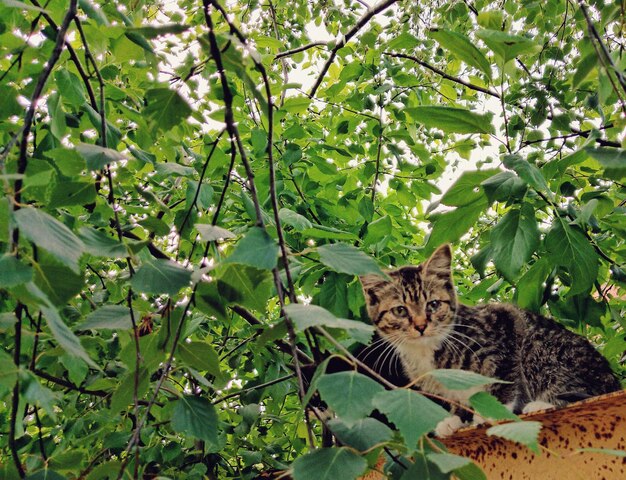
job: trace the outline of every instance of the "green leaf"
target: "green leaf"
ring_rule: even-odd
[[[541,45],[537,44],[529,38],[521,36],[509,34],[498,30],[480,30],[475,34],[497,55],[503,59],[503,64],[514,58],[521,55],[528,55],[538,53],[541,49]]]
[[[508,409],[498,400],[493,396],[486,392],[478,392],[471,396],[469,400],[472,407],[481,417],[497,420],[520,420],[517,416]]]
[[[33,276],[33,271],[32,267],[23,263],[13,255],[5,254],[0,259],[0,288],[9,288],[32,281]]]
[[[227,268],[223,272],[219,277],[217,284],[217,293],[221,297],[222,301],[228,304],[236,304],[259,311],[264,311],[268,300],[271,294],[273,286],[271,274],[266,270],[261,270],[250,267],[232,264],[228,264]]]
[[[185,99],[176,91],[168,88],[149,89],[146,93],[146,97],[147,105],[142,113],[155,125],[158,130],[167,131],[180,124],[192,114],[192,110]]]
[[[524,264],[529,261],[532,255],[538,247],[540,242],[540,234],[535,217],[534,210],[530,204],[524,203],[520,209],[511,209],[498,223],[492,230],[490,236],[493,259],[496,267],[509,282],[516,277]]]
[[[24,399],[29,403],[37,405],[43,408],[48,416],[50,416],[52,420],[56,421],[57,416],[53,406],[59,402],[60,395],[54,392],[48,388],[40,384],[38,378],[29,372],[27,373],[20,374],[21,379],[25,384],[23,387],[23,391]]]
[[[410,464],[407,470],[405,470],[400,480],[449,480],[450,476],[442,473],[436,465],[428,460],[427,456],[423,453],[418,451],[413,454],[413,463]]]
[[[388,43],[386,48],[389,50],[410,50],[414,49],[420,45],[420,41],[413,35],[407,32],[403,32],[398,35],[394,36]],[[358,65],[358,61],[354,63]]]
[[[577,452],[581,452],[598,453],[616,456],[621,457],[626,457],[626,451],[622,450],[607,449],[601,448],[580,448],[575,450]]]
[[[330,227],[326,227],[319,225],[314,225],[314,228],[307,229],[301,232],[303,237],[309,237],[321,239],[346,240],[354,240],[358,238],[355,234]]]
[[[453,475],[459,480],[487,480],[485,473],[473,462],[455,470]]]
[[[191,277],[191,272],[172,260],[158,259],[152,259],[141,266],[137,271],[131,280],[131,284],[134,289],[142,292],[154,294],[166,294],[173,296],[177,294],[179,290],[189,284]]]
[[[172,176],[193,177],[196,173],[195,169],[191,167],[172,162],[168,162],[164,163],[158,163],[155,165],[155,169],[158,174],[167,177]]]
[[[496,201],[507,202],[523,198],[527,190],[527,184],[519,176],[512,172],[508,171],[504,171],[496,174],[481,183],[482,186],[490,202]]]
[[[132,328],[132,322],[130,312],[127,306],[119,305],[104,305],[88,315],[83,323],[74,328],[77,330],[87,330],[91,329],[96,330],[126,330]],[[137,312],[135,312],[135,319],[137,322]]]
[[[63,181],[55,185],[50,194],[50,198],[49,207],[54,208],[64,206],[85,205],[95,202],[96,198],[96,193],[95,184],[92,182],[87,182]]]
[[[218,417],[214,406],[205,398],[187,395],[175,401],[171,419],[172,428],[177,432],[190,435],[206,442],[206,448],[211,452],[216,451],[220,446],[218,426]]]
[[[320,448],[297,458],[292,465],[294,480],[353,480],[363,473],[367,467],[367,461],[362,457],[357,455],[345,447],[340,448]]]
[[[588,154],[590,156],[599,162],[605,168],[604,175],[608,178],[619,180],[626,177],[626,150],[622,149],[603,147],[605,148],[596,148],[586,147],[585,150]]]
[[[430,36],[436,40],[441,46],[451,51],[459,59],[483,72],[489,78],[491,78],[491,65],[483,54],[468,37],[460,33],[444,29],[431,29],[429,32]]]
[[[92,171],[101,169],[110,164],[118,161],[125,160],[125,156],[119,152],[110,148],[106,148],[96,145],[82,143],[77,145],[76,146],[76,151],[85,159],[86,163],[87,169]]]
[[[2,350],[0,350],[0,396],[3,396],[5,390],[7,392],[13,388],[18,377],[19,369],[15,364],[11,356]]]
[[[511,383],[497,379],[484,376],[470,371],[455,369],[436,369],[427,373],[431,376],[445,387],[451,390],[465,390],[473,387],[498,383]]]
[[[595,50],[582,57],[578,63],[576,71],[572,79],[572,88],[576,89],[585,79],[590,73],[594,69],[598,62],[598,58]]]
[[[456,455],[448,453],[429,453],[426,457],[440,469],[442,473],[449,473],[453,471],[461,468],[471,463],[470,459]]]
[[[272,237],[263,229],[259,227],[252,227],[246,234],[237,244],[229,257],[224,262],[242,264],[264,270],[270,270],[276,267],[278,257],[279,247]]]
[[[35,269],[35,275],[34,282],[54,305],[62,306],[79,293],[84,286],[83,271],[78,274],[46,255],[45,258],[42,254],[40,261],[34,265]],[[58,280],[63,278],[63,282]]]
[[[206,224],[195,224],[194,226],[200,235],[201,239],[206,242],[215,241],[232,238],[236,238],[234,234],[228,230],[217,226]]]
[[[47,108],[50,119],[50,131],[58,140],[62,139],[67,128],[65,120],[65,114],[63,111],[58,93],[53,93],[47,97]]]
[[[92,255],[97,257],[114,258],[123,258],[127,256],[128,252],[126,246],[102,231],[84,226],[78,230],[78,235],[83,242],[85,247],[85,251]]]
[[[515,297],[516,303],[520,308],[526,309],[534,312],[538,312],[544,295],[544,282],[554,267],[549,263],[548,259],[542,257],[532,265],[530,269],[521,277],[517,283],[516,293]]]
[[[365,245],[368,246],[376,243],[382,241],[386,237],[392,233],[392,221],[390,215],[385,215],[372,222],[367,225],[367,232],[365,237],[363,240]]]
[[[59,260],[70,267],[74,272],[79,272],[79,268],[78,261],[84,249],[83,243],[70,229],[50,215],[38,209],[29,207],[20,209],[13,214],[14,220],[24,237],[33,242],[37,246],[46,250],[52,254]]]
[[[486,433],[491,436],[498,436],[525,445],[535,453],[539,453],[538,439],[538,435],[542,427],[541,422],[531,421],[522,421],[493,426],[488,429]]]
[[[26,285],[26,291],[39,301],[39,306],[48,326],[54,337],[62,348],[69,354],[82,359],[89,365],[99,370],[98,366],[89,356],[83,347],[78,338],[69,328],[62,319],[56,308],[39,288],[35,285],[31,283]]]
[[[448,417],[449,413],[440,406],[422,395],[412,390],[403,389],[383,391],[374,396],[373,405],[397,426],[405,440],[406,445],[410,452],[414,450],[420,437],[433,430],[439,422]]]
[[[78,5],[85,13],[88,17],[96,21],[100,25],[109,25],[109,22],[106,16],[99,6],[97,7],[92,4],[89,0],[78,0]]]
[[[575,294],[587,292],[591,287],[596,279],[598,271],[598,256],[592,245],[579,228],[570,226],[563,218],[558,217],[555,221],[553,226],[546,236],[545,245],[552,262],[567,269],[571,278],[570,296]]]
[[[536,190],[542,192],[552,195],[551,191],[545,179],[537,167],[518,155],[505,155],[502,160],[504,165],[508,168],[515,171],[527,184]]]
[[[303,331],[307,328],[314,326],[318,326],[343,329],[348,330],[355,330],[370,333],[374,331],[372,326],[359,321],[343,319],[335,317],[331,312],[321,307],[314,305],[292,304],[285,306],[285,311],[296,326],[298,330]]]
[[[486,29],[497,30],[501,29],[504,21],[504,16],[502,11],[498,10],[487,11],[483,10],[478,14],[477,19],[477,23],[482,27]]]
[[[375,381],[363,375],[353,371],[330,374],[325,374],[319,380],[317,386],[322,398],[338,415],[343,422],[349,427],[353,425],[357,420],[361,419],[370,414],[374,407],[372,403],[373,397],[378,393],[384,390],[383,386]]]
[[[292,210],[285,208],[281,208],[279,212],[279,217],[282,223],[288,225],[292,226],[296,231],[301,231],[312,228],[312,223],[305,217],[297,213]]]
[[[148,25],[140,27],[131,27],[127,28],[127,32],[138,34],[147,39],[153,39],[163,35],[172,34],[179,34],[187,31],[190,27],[182,24],[170,23],[171,24],[153,25]]]
[[[137,378],[136,377],[134,369],[127,373],[121,383],[116,388],[111,397],[110,410],[112,414],[116,414],[127,408],[130,405],[134,403],[134,398],[135,388],[137,388],[137,398],[139,399],[143,397],[148,390],[150,382],[150,376],[145,368],[140,368]],[[136,383],[138,379],[137,387],[135,387]]]
[[[465,109],[443,106],[419,106],[415,107],[408,107],[403,110],[417,122],[424,125],[429,128],[438,128],[447,133],[478,133],[491,134],[496,133],[492,124],[492,113],[481,114]]]
[[[192,341],[192,342],[179,344],[177,352],[177,356],[187,365],[199,371],[206,371],[212,375],[217,377],[221,375],[219,364],[219,358],[216,352],[212,346],[206,342]]]
[[[292,97],[288,97],[285,101],[281,109],[295,114],[300,114],[306,112],[311,102],[311,99],[305,96],[296,96]]]
[[[480,199],[484,194],[480,187],[486,179],[492,178],[499,170],[491,169],[490,170],[470,171],[463,172],[459,178],[455,182],[442,197],[440,201],[442,204],[450,206],[463,206]]]
[[[329,420],[328,425],[333,434],[338,438],[343,445],[349,446],[359,451],[363,452],[381,444],[391,441],[393,434],[392,430],[388,426],[373,418],[364,418],[357,421],[350,427],[340,419]]]
[[[40,13],[50,13],[46,10],[32,5],[30,5],[18,0],[2,0],[2,4],[6,6],[6,7],[15,8],[26,10],[36,11]]]
[[[317,248],[322,263],[333,270],[341,273],[345,273],[353,275],[376,274],[381,276],[385,275],[375,261],[355,247],[344,243],[336,243],[321,246]]]
[[[455,242],[469,230],[476,222],[482,213],[489,205],[485,196],[482,196],[470,204],[459,207],[451,211],[431,216],[433,226],[426,247],[426,252],[431,252],[440,245],[447,242]]]
[[[43,469],[45,470],[40,470],[34,473],[27,476],[25,480],[67,480],[67,477],[55,471],[48,468]]]
[[[348,284],[353,278],[344,274],[338,274],[333,272],[329,272],[324,276],[324,280],[320,288],[319,292],[314,298],[314,303],[328,310],[335,315],[339,317],[345,317],[349,316],[350,309],[348,303]]]
[[[18,95],[18,91],[10,86],[4,85],[0,85],[0,106],[1,118],[7,118],[13,115],[18,115],[23,114],[24,108],[20,106],[17,100]]]
[[[55,72],[55,79],[59,88],[59,91],[62,97],[75,107],[81,107],[86,101],[85,93],[83,85],[77,75],[65,69],[60,69]]]

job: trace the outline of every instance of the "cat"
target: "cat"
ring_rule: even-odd
[[[469,406],[469,397],[479,391],[488,391],[515,413],[525,413],[566,404],[584,398],[618,390],[622,387],[605,358],[583,337],[568,330],[553,320],[506,303],[492,303],[468,307],[457,301],[451,271],[452,249],[447,244],[438,248],[427,261],[417,266],[406,266],[386,273],[388,278],[375,275],[360,276],[369,316],[381,340],[392,346],[400,360],[405,376],[416,384],[417,389]],[[493,384],[461,391],[447,389],[425,373],[434,369],[457,369],[470,371],[509,382]],[[461,410],[451,406],[453,415],[440,424],[435,431],[439,437],[448,436],[463,425]]]

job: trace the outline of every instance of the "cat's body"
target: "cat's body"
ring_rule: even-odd
[[[621,389],[605,358],[584,338],[571,332],[551,319],[523,310],[508,304],[495,303],[471,307],[458,303],[452,282],[450,247],[446,245],[438,249],[428,261],[418,266],[404,267],[388,273],[389,279],[369,275],[362,278],[368,312],[381,338],[392,345],[401,361],[405,375],[422,390],[468,405],[468,398],[481,389],[489,392],[515,412],[531,411],[539,406],[560,406],[576,400]],[[447,389],[425,373],[432,370],[445,368],[467,370],[512,383],[499,383],[463,391]]]

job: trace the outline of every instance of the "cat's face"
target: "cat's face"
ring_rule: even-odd
[[[369,316],[383,338],[415,342],[425,342],[429,338],[445,336],[448,326],[453,320],[457,305],[451,274],[451,250],[448,244],[437,249],[427,261],[417,266],[407,266],[387,273],[389,279],[373,275],[366,275],[361,278]]]

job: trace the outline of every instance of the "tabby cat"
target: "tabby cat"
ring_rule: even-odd
[[[502,303],[468,306],[458,303],[453,284],[451,269],[451,250],[449,245],[443,245],[425,262],[417,266],[407,266],[386,273],[389,278],[372,275],[361,276],[368,312],[382,341],[392,346],[400,360],[407,378],[417,382],[417,388],[467,405],[470,396],[483,389],[495,396],[512,411],[526,413],[617,390],[621,388],[606,359],[584,338],[571,332],[551,319]],[[474,388],[463,391],[447,389],[427,375],[421,378],[426,372],[439,368],[467,370],[509,382]],[[454,415],[438,426],[436,433],[441,436],[449,435],[462,425],[461,417]]]

